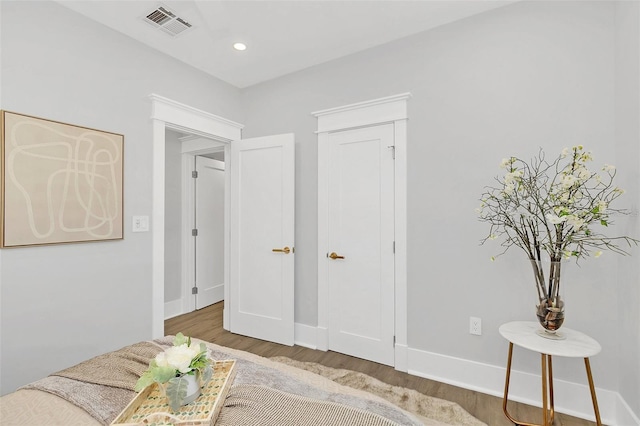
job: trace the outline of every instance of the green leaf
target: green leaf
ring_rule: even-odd
[[[193,369],[198,369],[198,370],[203,368],[208,364],[208,360],[203,356],[199,356],[201,357],[196,358],[191,362],[190,367]]]
[[[166,388],[166,395],[169,401],[170,406],[173,411],[178,411],[182,403],[186,396],[187,392],[187,386],[188,386],[186,378],[183,376],[175,377],[168,381]]]
[[[144,389],[155,382],[151,371],[147,369],[143,374],[138,380],[136,383],[134,390],[138,392]]]
[[[606,227],[607,225],[608,227],[608,224],[606,220],[602,219],[600,220],[600,224]]]
[[[157,367],[150,370],[154,381],[160,383],[164,383],[175,377],[176,371],[175,369],[169,366],[164,367]]]
[[[207,383],[211,380],[213,374],[213,370],[210,364],[207,364],[205,368],[201,371],[200,371],[202,383],[203,385]]]
[[[180,346],[180,345],[188,343],[188,338],[186,338],[180,331],[175,337],[173,343],[174,346]]]

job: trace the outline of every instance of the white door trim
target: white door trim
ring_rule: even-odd
[[[316,133],[329,132],[384,123],[393,122],[407,119],[407,107],[406,102],[411,96],[409,92],[400,94],[323,110],[314,112],[311,114],[318,118],[318,128]]]
[[[230,141],[241,139],[241,131],[244,126],[240,124],[155,94],[151,94],[152,114],[151,113],[153,142],[152,149],[152,207],[151,220],[152,242],[152,338],[159,338],[164,336],[164,242],[165,166],[165,130],[168,128],[213,139]],[[225,248],[225,276],[228,270],[228,256]],[[228,235],[226,217],[225,219],[225,235]],[[225,155],[228,150],[228,143],[225,147]],[[224,282],[228,282],[227,275]]]
[[[318,337],[317,347],[321,350],[328,350],[328,278],[326,268],[326,254],[328,250],[328,137],[330,132],[385,123],[394,123],[395,153],[395,227],[394,236],[396,244],[395,262],[395,370],[408,371],[407,320],[407,279],[406,244],[407,160],[406,150],[407,144],[407,101],[411,96],[410,92],[396,95],[319,111],[312,113],[318,120],[318,196]]]

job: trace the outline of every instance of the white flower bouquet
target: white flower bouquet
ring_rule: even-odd
[[[171,407],[175,411],[181,406],[187,395],[187,376],[195,376],[196,381],[202,386],[208,382],[212,376],[211,360],[208,356],[208,351],[204,343],[192,344],[190,337],[185,337],[181,332],[174,337],[173,346],[160,353],[150,362],[149,367],[138,380],[135,387],[135,391],[140,391],[153,383],[157,383],[164,386],[164,390]]]
[[[532,262],[541,307],[562,310],[559,298],[561,260],[572,258],[578,260],[592,255],[598,258],[606,249],[619,254],[629,254],[618,244],[624,242],[627,246],[637,245],[638,240],[624,236],[611,237],[600,232],[613,223],[611,217],[616,214],[628,214],[624,210],[613,208],[611,203],[625,192],[613,184],[616,168],[607,164],[597,173],[590,170],[586,164],[592,160],[592,154],[579,145],[564,150],[553,162],[547,162],[542,150],[528,163],[516,157],[504,158],[500,167],[506,170],[504,176],[496,178],[497,186],[487,186],[481,197],[481,205],[478,211],[480,220],[490,224],[489,233],[480,243],[501,238],[503,250],[497,257],[513,246],[521,247]],[[545,253],[552,266],[547,280],[541,265]]]

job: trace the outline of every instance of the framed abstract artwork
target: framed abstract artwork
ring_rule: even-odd
[[[124,135],[82,127],[6,111],[0,111],[1,144],[0,167],[1,200],[0,247],[15,247],[92,241],[115,240],[123,238],[123,161]]]

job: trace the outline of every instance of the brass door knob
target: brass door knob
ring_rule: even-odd
[[[285,247],[281,249],[277,248],[272,249],[273,252],[281,252],[287,254],[288,254],[292,251],[291,250],[288,246],[285,246]]]
[[[344,256],[338,255],[337,253],[333,252],[332,253],[328,255],[328,257],[334,260],[337,259],[344,259]]]

